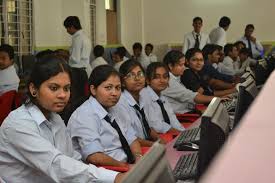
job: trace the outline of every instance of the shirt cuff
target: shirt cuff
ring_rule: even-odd
[[[81,151],[82,156],[84,161],[86,161],[87,157],[92,154],[98,152],[104,152],[104,150],[101,144],[97,141],[94,141],[89,144],[83,147]]]
[[[117,172],[103,168],[102,167],[98,168],[93,165],[89,164],[90,168],[90,171],[93,175],[98,181],[94,181],[96,182],[113,183],[116,177],[119,172]]]

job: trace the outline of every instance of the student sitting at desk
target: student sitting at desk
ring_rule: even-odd
[[[63,110],[67,103],[70,97],[71,73],[69,66],[63,60],[56,57],[45,57],[40,62],[36,62],[29,81],[27,85],[29,100],[19,108],[9,114],[3,123],[0,129],[0,176],[4,181],[9,182],[47,183],[60,182],[112,182],[115,180],[121,179],[121,175],[116,172],[96,167],[90,164],[88,165],[81,162],[81,155],[73,149],[72,141],[67,133],[66,128],[62,119],[57,113]]]
[[[202,52],[200,49],[190,48],[186,53],[186,63],[189,68],[190,69],[186,69],[181,77],[181,81],[186,87],[187,88],[195,92],[198,92],[205,95],[216,96],[222,96],[230,94],[236,91],[235,88],[224,90],[215,90],[207,83],[210,82],[199,73],[202,69],[204,64],[204,60]]]
[[[95,68],[90,76],[89,81],[91,95],[89,99],[84,102],[81,106],[76,109],[70,118],[67,126],[75,149],[82,154],[82,159],[89,163],[97,165],[124,166],[128,163],[132,164],[135,163],[135,158],[141,156],[140,145],[136,137],[132,128],[124,126],[117,117],[110,112],[110,108],[116,105],[121,95],[121,84],[119,74],[113,67],[107,65],[103,65]]]
[[[13,66],[14,50],[12,46],[6,44],[2,44],[0,47],[0,96],[5,93],[12,90],[18,90],[19,82],[20,81],[17,75],[14,65]]]
[[[151,127],[159,133],[174,132],[179,132],[184,130],[184,129],[176,117],[168,101],[161,93],[164,89],[168,87],[169,77],[169,72],[167,68],[163,63],[159,62],[155,62],[150,64],[147,68],[146,73],[146,79],[148,86],[141,91],[141,99],[144,103],[144,111],[147,117],[148,117],[148,121]]]
[[[168,98],[168,100],[172,107],[174,112],[177,113],[182,113],[193,112],[195,108],[195,103],[200,103],[204,104],[208,103],[212,100],[213,96],[206,96],[188,89],[181,83],[180,78],[180,77],[183,73],[185,69],[185,60],[184,56],[180,51],[172,50],[166,54],[163,61],[165,65],[169,68],[169,76],[170,74],[169,86],[161,93]]]
[[[218,64],[218,68],[217,68],[219,72],[225,74],[233,76],[237,74],[235,69],[234,68],[234,62],[237,61],[238,56],[238,52],[237,47],[233,44],[226,44],[224,47],[224,52],[225,56],[223,61]]]
[[[150,128],[147,117],[144,111],[145,104],[140,99],[140,91],[144,88],[145,84],[145,76],[144,71],[140,63],[136,61],[132,60],[127,60],[121,65],[120,70],[121,75],[122,79],[122,85],[124,90],[122,94],[121,98],[118,104],[115,108],[115,112],[119,117],[121,121],[125,122],[125,125],[130,125],[135,131],[136,136],[137,136],[139,141],[142,146],[153,146],[154,141],[158,140],[159,136],[154,129]]]
[[[199,72],[201,76],[204,80],[208,80],[208,83],[212,88],[220,90],[229,89],[235,87],[235,82],[237,82],[237,79],[233,76],[220,73],[217,69],[217,65],[222,60],[220,59],[223,54],[222,51],[222,47],[212,44],[208,44],[202,49],[204,60],[204,65],[201,71]]]

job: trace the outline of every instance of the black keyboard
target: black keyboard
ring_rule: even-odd
[[[200,139],[200,128],[195,128],[187,130],[186,130],[180,133],[180,134],[175,143],[173,147],[176,148],[178,145],[188,142],[198,143]]]
[[[176,165],[173,171],[173,176],[174,174],[175,179],[180,180],[192,179],[196,178],[197,174],[197,170],[198,156],[198,152],[190,154],[181,156]]]
[[[234,99],[228,100],[223,102],[223,104],[228,112],[233,111],[231,110],[235,110],[236,105],[237,101],[237,98],[232,98]]]

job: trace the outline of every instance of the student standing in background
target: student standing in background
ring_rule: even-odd
[[[229,17],[224,16],[220,19],[219,23],[219,27],[215,28],[210,32],[209,37],[212,44],[214,44],[219,45],[223,47],[227,42],[226,36],[226,32],[228,29],[231,23],[231,21]]]

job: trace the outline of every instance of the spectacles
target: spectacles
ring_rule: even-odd
[[[143,78],[144,77],[144,73],[140,71],[141,72],[139,72],[136,74],[132,72],[128,73],[126,76],[126,78],[132,79],[136,79]]]

